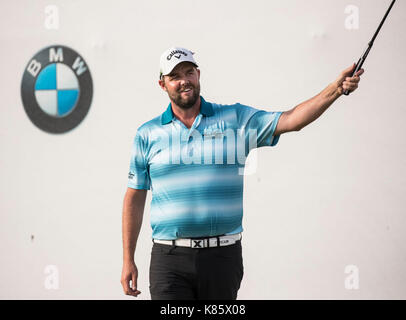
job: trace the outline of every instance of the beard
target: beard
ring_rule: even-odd
[[[171,94],[168,91],[169,98],[178,106],[183,109],[189,109],[195,105],[200,96],[200,83],[198,83],[197,86],[190,84],[187,85],[182,88],[181,88],[179,92],[175,92]],[[193,91],[193,96],[183,97],[182,96],[181,90],[182,91],[187,88],[191,88]]]

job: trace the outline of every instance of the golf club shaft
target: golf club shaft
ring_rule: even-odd
[[[368,43],[368,47],[358,61],[358,62],[355,69],[351,75],[352,78],[362,67],[373,45],[376,38],[384,23],[396,0],[393,0],[385,15],[380,24],[378,28],[370,42]],[[346,90],[342,93],[345,95],[349,95],[349,90]]]

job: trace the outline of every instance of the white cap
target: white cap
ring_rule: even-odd
[[[189,62],[193,63],[197,68],[198,66],[196,62],[193,57],[194,53],[187,49],[178,47],[171,47],[162,54],[160,58],[160,79],[164,75],[168,75],[179,63],[184,62]]]

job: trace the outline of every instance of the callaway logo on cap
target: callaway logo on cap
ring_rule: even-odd
[[[189,62],[193,63],[197,68],[198,66],[196,62],[193,57],[194,53],[187,49],[178,47],[171,47],[164,52],[161,56],[160,61],[160,80],[163,75],[168,75],[179,63],[184,62]]]

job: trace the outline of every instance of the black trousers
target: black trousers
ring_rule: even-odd
[[[154,243],[151,254],[150,273],[150,292],[152,300],[235,300],[243,277],[243,266],[241,240],[229,246],[199,249],[174,246]]]

